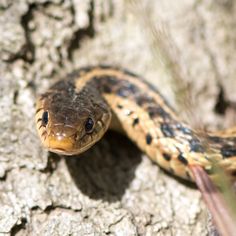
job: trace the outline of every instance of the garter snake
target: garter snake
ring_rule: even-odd
[[[236,177],[236,139],[235,132],[223,133],[205,133],[203,142],[196,131],[190,128],[186,123],[182,122],[158,91],[138,76],[128,71],[113,67],[105,66],[98,66],[79,69],[53,85],[49,90],[38,98],[36,108],[36,120],[37,130],[43,145],[48,149],[53,152],[65,155],[73,155],[81,153],[85,151],[98,141],[104,134],[108,128],[120,131],[126,135],[144,152],[155,162],[168,171],[182,178],[194,181],[193,175],[189,167],[195,165],[201,166],[207,173],[211,174],[212,166],[212,161],[217,163],[232,177]],[[210,150],[214,150],[214,156]],[[207,147],[203,144],[207,142]]]

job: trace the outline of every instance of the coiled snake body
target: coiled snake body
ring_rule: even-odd
[[[212,162],[217,163],[232,177],[236,176],[236,137],[231,133],[218,135],[212,134],[204,134],[204,142],[199,138],[198,134],[187,125],[181,121],[159,93],[151,86],[146,82],[137,76],[129,72],[116,68],[103,66],[83,68],[72,74],[65,79],[58,82],[54,85],[45,93],[40,96],[37,101],[36,118],[37,129],[43,145],[51,151],[66,155],[74,155],[85,151],[100,139],[104,134],[108,128],[115,129],[124,133],[143,151],[155,162],[168,171],[182,178],[194,181],[193,175],[191,172],[190,167],[194,165],[198,165],[204,168],[207,173],[211,174],[212,166]],[[207,147],[203,144],[207,142]]]

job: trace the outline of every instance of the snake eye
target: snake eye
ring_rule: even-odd
[[[85,129],[86,133],[89,133],[93,130],[94,124],[93,120],[90,118],[88,118],[85,123]]]
[[[48,113],[49,112],[45,111],[42,116],[42,123],[45,127],[47,125],[48,121]]]

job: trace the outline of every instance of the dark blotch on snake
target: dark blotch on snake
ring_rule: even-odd
[[[221,154],[222,154],[224,158],[229,158],[235,156],[236,156],[236,148],[234,146],[226,145],[222,147],[221,150]]]
[[[139,123],[139,118],[135,118],[133,121],[132,125],[133,127]]]
[[[135,98],[136,102],[139,106],[143,106],[145,104],[149,104],[154,103],[154,100],[146,95],[144,94],[142,94],[140,95]]]
[[[192,135],[192,133],[191,129],[190,129],[187,127],[183,126],[183,125],[178,123],[176,126],[177,129],[183,133],[187,135]]]
[[[110,87],[106,85],[104,85],[103,88],[103,92],[106,93],[111,93],[112,92],[111,87]]]
[[[164,120],[170,118],[170,116],[163,108],[155,106],[149,106],[147,109],[147,110],[149,114],[150,118],[162,117]]]
[[[166,161],[170,161],[171,160],[171,156],[169,154],[165,153],[163,153],[163,157]]]
[[[146,142],[149,146],[151,144],[152,140],[152,136],[149,134],[147,134],[146,137]]]
[[[186,158],[180,153],[178,156],[178,160],[185,165],[188,165],[188,162]]]
[[[204,152],[204,149],[201,144],[199,140],[195,138],[192,138],[189,142],[190,146],[190,150],[194,152],[200,152],[200,153]]]
[[[174,136],[174,132],[170,126],[170,125],[163,123],[160,127],[162,132],[165,137],[173,137]]]
[[[138,93],[139,93],[139,89],[134,85],[127,82],[125,84],[121,84],[121,86],[117,89],[116,94],[117,92],[118,96],[125,97],[133,96]],[[123,82],[125,82],[124,80]]]

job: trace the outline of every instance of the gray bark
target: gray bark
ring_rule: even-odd
[[[1,0],[0,5],[0,114],[0,235],[7,235],[213,235],[214,231],[205,206],[197,189],[188,184],[168,175],[153,163],[128,140],[114,133],[106,135],[103,140],[79,158],[64,158],[49,153],[43,149],[37,136],[34,123],[35,101],[37,95],[47,89],[56,79],[81,66],[95,64],[108,64],[124,67],[143,76],[159,88],[173,106],[178,105],[168,80],[163,73],[158,70],[138,15],[122,0],[103,1],[99,0],[17,0]],[[236,101],[235,84],[236,64],[235,55],[235,28],[236,6],[233,0],[181,1],[147,0],[145,4],[149,12],[150,19],[155,23],[161,21],[168,28],[174,45],[178,48],[179,56],[178,60],[182,68],[189,76],[182,79],[191,83],[191,94],[194,99],[194,115],[199,116],[203,125],[207,128],[226,127],[232,124],[235,114],[231,104]],[[218,101],[223,102],[225,111],[214,112]],[[225,97],[219,100],[220,91],[224,91]]]

